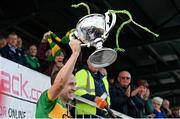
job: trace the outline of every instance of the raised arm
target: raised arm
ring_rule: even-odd
[[[52,100],[55,100],[58,96],[61,91],[64,87],[63,87],[68,80],[68,79],[72,77],[73,74],[72,73],[74,69],[74,67],[76,63],[76,62],[81,50],[80,43],[80,41],[73,39],[72,39],[69,44],[71,48],[72,52],[71,56],[70,57],[66,63],[61,69],[58,73],[53,84],[48,91],[49,98]]]

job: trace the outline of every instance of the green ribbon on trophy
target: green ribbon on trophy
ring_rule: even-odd
[[[124,49],[119,47],[119,40],[118,40],[120,32],[121,32],[124,26],[132,22],[134,24],[146,31],[150,33],[156,37],[160,36],[158,35],[160,34],[157,34],[148,29],[148,28],[141,25],[136,22],[132,19],[132,16],[129,11],[125,10],[107,10],[112,13],[119,14],[119,13],[122,14],[126,14],[129,18],[129,19],[125,21],[121,24],[117,30],[116,35],[116,48],[113,50],[118,51],[122,52],[120,51],[124,52],[125,51]],[[90,10],[88,5],[85,3],[78,3],[80,4],[75,4],[71,6],[76,8],[81,6],[85,6],[88,12],[88,14],[90,14]]]
[[[119,43],[118,38],[119,38],[119,34],[125,25],[126,25],[132,22],[134,24],[146,31],[157,37],[160,35],[158,34],[157,34],[148,29],[148,28],[141,25],[136,22],[132,19],[132,16],[129,11],[125,10],[108,10],[109,12],[114,13],[119,13],[128,15],[129,19],[123,22],[118,29],[116,33],[116,44],[117,48],[114,49],[117,51],[125,51],[125,50],[119,47]]]
[[[89,6],[85,3],[82,2],[78,4],[71,5],[71,7],[77,8],[81,6],[82,6],[86,7],[88,14],[90,14],[90,10]]]

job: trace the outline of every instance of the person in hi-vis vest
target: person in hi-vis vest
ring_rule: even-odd
[[[92,66],[91,64],[87,63],[87,66],[86,66],[78,71],[75,75],[76,83],[76,88],[75,95],[78,96],[82,97],[89,100],[97,103],[97,100],[102,98],[100,97],[105,94],[106,96],[107,97],[103,100],[108,104],[106,105],[110,105],[109,87],[109,85],[107,79],[107,73],[105,68],[97,68]],[[78,101],[77,100],[76,105],[75,112],[79,118],[82,117],[88,118],[91,117],[95,117],[93,116],[98,115],[102,117],[106,117],[107,115],[107,113],[106,112],[95,107]]]

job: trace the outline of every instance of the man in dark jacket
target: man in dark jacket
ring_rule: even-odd
[[[121,73],[120,71],[117,79],[117,82],[110,90],[111,104],[111,108],[117,111],[127,115],[129,116],[136,117],[137,111],[136,105],[135,104],[131,98],[131,91],[133,87],[133,86],[130,85],[131,81],[131,74],[127,71],[121,71]]]
[[[11,33],[10,35],[9,33],[7,40],[8,40],[8,44],[4,47],[1,49],[1,53],[2,57],[6,58],[17,63],[24,65],[24,64],[21,63],[26,61],[22,61],[22,57],[23,56],[19,55],[19,53],[17,49],[17,42],[18,38],[17,34],[13,33]]]
[[[131,95],[131,88],[130,84],[131,80],[131,76],[129,72],[127,71],[120,71],[117,80],[118,81],[115,85],[115,86],[111,88],[110,92],[111,102],[111,108],[117,111],[127,115],[130,116],[129,113],[129,107],[131,104],[130,93]]]

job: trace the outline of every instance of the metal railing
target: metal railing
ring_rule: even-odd
[[[96,103],[81,97],[77,96],[75,96],[75,100],[78,101],[82,102],[89,105],[93,106],[101,110],[103,110],[107,112],[109,112],[105,109],[100,109],[96,104]],[[112,111],[115,116],[115,117],[119,118],[123,118],[128,119],[126,118],[130,119],[134,119],[131,117],[116,111],[112,109],[109,110]],[[83,111],[86,112],[86,109],[80,109],[74,105],[70,104],[70,105],[76,109],[78,108],[78,109]],[[105,118],[98,115],[93,115],[93,117],[101,118]],[[75,110],[75,113],[74,118],[77,118],[77,115]],[[84,115],[82,115],[82,118],[84,118]]]

